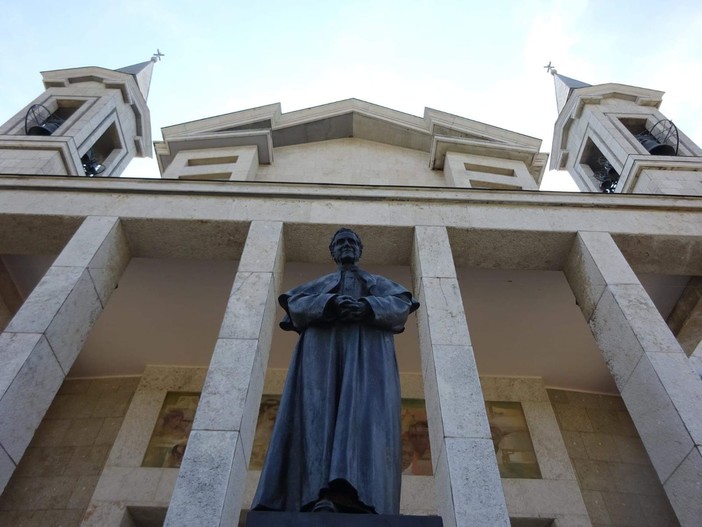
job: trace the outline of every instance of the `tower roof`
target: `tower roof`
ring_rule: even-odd
[[[145,100],[147,100],[155,60],[150,60],[144,62],[132,65],[117,69],[116,71],[129,74],[134,77],[141,92]]]
[[[560,114],[568,99],[575,89],[592,86],[591,85],[575,79],[570,78],[560,74],[554,69],[551,72],[554,78],[556,98],[558,113]]]

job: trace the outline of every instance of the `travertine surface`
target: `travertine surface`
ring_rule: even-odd
[[[68,380],[64,382],[39,427],[0,500],[0,525],[37,527],[49,525],[78,526],[95,488],[109,451],[113,444],[138,382],[138,377]]]
[[[573,464],[589,516],[594,526],[673,527],[679,525],[663,488],[652,466],[643,444],[621,398],[613,396],[549,389],[548,392],[568,454]]]

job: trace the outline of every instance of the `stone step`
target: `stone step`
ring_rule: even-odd
[[[312,513],[252,511],[247,514],[246,527],[388,527],[444,527],[441,518],[437,516],[382,515],[363,514],[327,513]]]

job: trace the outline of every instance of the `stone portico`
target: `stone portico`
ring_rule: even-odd
[[[85,520],[87,525],[118,525],[127,507],[165,506],[173,495],[166,524],[231,524],[246,505],[246,471],[275,320],[275,303],[286,261],[326,261],[326,237],[341,216],[355,219],[347,223],[371,240],[363,259],[366,265],[400,264],[411,268],[415,290],[424,305],[417,318],[423,384],[429,420],[434,466],[435,507],[447,525],[508,524],[509,515],[555,518],[559,525],[588,525],[588,515],[545,391],[535,398],[546,410],[534,422],[553,430],[549,458],[561,459],[559,467],[536,484],[524,483],[532,501],[513,491],[509,480],[500,481],[486,420],[481,386],[455,268],[460,266],[563,271],[610,370],[681,525],[692,525],[698,516],[699,438],[697,432],[702,382],[635,275],[640,270],[699,275],[699,199],[646,196],[605,196],[453,190],[436,203],[438,190],[330,187],[309,197],[306,186],[286,185],[284,189],[254,182],[232,187],[226,183],[19,178],[3,178],[0,199],[11,229],[3,229],[3,246],[8,253],[40,250],[45,225],[66,242],[54,262],[2,334],[14,359],[6,370],[2,402],[4,473],[7,482],[130,257],[202,257],[238,260],[238,269],[202,389],[202,398],[184,463],[176,480],[171,470],[138,468],[148,431],[140,437],[127,427],[140,408],[135,397],[99,481]],[[21,208],[50,190],[53,201],[36,207],[30,221]],[[379,200],[377,195],[392,192],[394,201]],[[685,209],[671,215],[672,201]],[[554,500],[556,491],[572,493]],[[196,186],[200,199],[190,199]],[[220,243],[225,232],[229,243]]]

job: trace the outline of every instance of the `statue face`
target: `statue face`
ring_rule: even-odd
[[[333,258],[336,263],[349,264],[355,264],[360,259],[361,253],[361,248],[360,241],[354,232],[342,232],[335,237],[331,245],[331,253]]]

